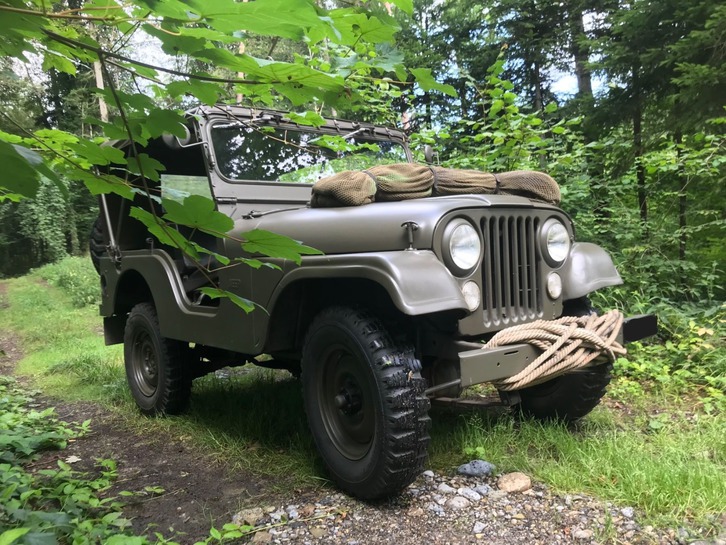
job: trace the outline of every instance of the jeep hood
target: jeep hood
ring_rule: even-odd
[[[452,211],[460,210],[465,218],[467,209],[495,207],[526,208],[557,208],[520,197],[492,195],[462,195],[392,202],[380,202],[354,207],[332,208],[301,208],[290,210],[269,211],[260,217],[238,219],[235,223],[234,236],[255,229],[263,229],[285,235],[329,254],[403,250],[409,247],[408,230],[402,224],[413,221],[419,227],[414,233],[414,249],[432,249],[435,228],[443,216]]]

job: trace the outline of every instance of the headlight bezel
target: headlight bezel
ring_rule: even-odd
[[[446,265],[456,276],[463,277],[468,276],[475,271],[482,261],[484,249],[481,233],[470,221],[464,218],[459,217],[451,220],[444,229],[442,237],[443,258]],[[456,242],[456,238],[462,237],[461,232],[462,228],[465,231],[469,230],[469,240],[476,240],[477,246],[475,260],[472,256],[462,261],[462,256],[455,256],[456,251],[452,244]]]
[[[559,218],[551,217],[544,222],[540,230],[540,245],[542,250],[542,254],[547,264],[553,267],[560,267],[568,258],[572,248],[572,234],[563,221]],[[562,249],[554,250],[557,244],[562,244]],[[553,233],[554,230],[560,230],[556,233]]]

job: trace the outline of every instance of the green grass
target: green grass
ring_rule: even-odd
[[[457,464],[477,456],[495,463],[500,471],[524,471],[559,491],[588,493],[620,505],[631,505],[646,515],[646,522],[657,526],[704,525],[722,512],[726,486],[726,421],[718,405],[703,405],[703,387],[689,389],[684,380],[657,380],[655,388],[634,388],[633,375],[621,376],[614,383],[620,409],[612,403],[600,407],[575,430],[557,425],[515,421],[507,411],[465,412],[433,411],[431,466],[445,473],[453,473]],[[61,399],[98,401],[122,415],[128,426],[144,434],[169,433],[236,468],[271,477],[283,488],[314,485],[322,480],[323,473],[305,422],[299,383],[283,373],[244,367],[227,379],[211,375],[195,381],[190,412],[182,416],[163,419],[149,419],[139,416],[126,390],[120,346],[104,347],[96,306],[75,307],[73,296],[45,283],[38,274],[8,281],[4,305],[0,301],[0,328],[13,330],[22,335],[25,357],[18,367],[18,373],[29,376],[47,393]],[[640,373],[645,373],[646,358],[641,357]],[[658,377],[665,377],[663,368],[656,365]]]
[[[559,425],[527,421],[519,422],[506,415],[468,414],[457,417],[445,416],[435,434],[433,461],[439,465],[449,460],[452,453],[464,452],[472,456],[488,460],[504,471],[523,471],[563,492],[585,492],[618,504],[638,507],[652,523],[660,525],[677,525],[686,520],[706,525],[710,516],[721,514],[726,495],[726,419],[712,415],[690,415],[674,412],[648,417],[642,414],[627,416],[601,406],[575,430]]]
[[[21,335],[24,357],[17,367],[17,373],[31,378],[46,394],[65,401],[94,401],[120,413],[129,427],[143,434],[166,432],[193,443],[234,468],[240,468],[260,475],[273,476],[279,489],[320,483],[322,473],[303,413],[299,383],[291,379],[288,374],[251,367],[236,371],[227,380],[211,375],[195,381],[191,409],[185,416],[162,419],[147,419],[137,412],[126,387],[121,345],[104,347],[101,318],[95,305],[75,307],[73,295],[45,283],[41,270],[29,276],[8,281],[4,304],[0,304],[0,329],[11,329]],[[86,274],[96,274],[90,268]]]

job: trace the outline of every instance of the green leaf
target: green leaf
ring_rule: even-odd
[[[225,67],[236,72],[243,72],[247,77],[258,81],[285,85],[296,84],[309,89],[338,92],[343,90],[344,82],[342,78],[327,74],[304,65],[282,62],[278,62],[255,58],[248,55],[236,55],[224,49],[212,48],[194,53],[196,58]]]
[[[317,127],[324,125],[326,121],[322,116],[313,111],[307,111],[303,114],[299,114],[292,112],[288,114],[290,120],[301,125],[307,125]]]
[[[273,263],[269,262],[264,262],[257,259],[238,257],[234,259],[235,262],[239,262],[249,266],[256,270],[265,267],[275,270],[282,270],[279,266]]]
[[[129,171],[140,176],[143,170],[143,176],[153,181],[159,181],[160,179],[159,171],[163,171],[166,170],[163,164],[152,158],[148,154],[142,153],[135,157],[130,157],[126,159],[127,164]]]
[[[224,298],[228,299],[247,313],[251,312],[255,307],[255,303],[247,299],[241,297],[229,291],[214,287],[202,287],[199,291],[213,299]]]
[[[334,23],[334,27],[339,33],[338,38],[328,31],[328,35],[333,41],[342,45],[353,46],[362,40],[373,43],[390,42],[394,41],[394,35],[401,29],[393,22],[384,22],[376,16],[369,16],[354,9],[347,8],[332,10],[330,16]]]
[[[403,11],[410,16],[413,12],[413,0],[391,0],[390,2]]]
[[[315,5],[309,0],[266,0],[262,2],[236,2],[232,0],[190,0],[184,3],[194,11],[207,23],[214,29],[228,34],[239,31],[246,31],[256,34],[301,40],[304,36],[307,29],[321,26],[325,24],[318,15]]]
[[[26,158],[33,155],[37,157],[38,162],[42,161],[39,155],[35,152],[19,145],[8,144],[8,143],[0,140],[0,162],[3,166],[3,179],[1,187],[11,193],[19,194],[27,197],[31,197],[35,195],[39,186],[38,174],[37,169],[30,164]]]
[[[118,148],[108,145],[100,145],[89,140],[81,140],[76,143],[70,144],[69,147],[76,152],[77,155],[85,160],[90,164],[103,166],[112,163],[121,164],[125,164],[124,152]]]
[[[224,266],[228,265],[232,261],[228,257],[218,253],[214,251],[204,247],[194,242],[192,243],[199,254],[205,254],[211,256]]]
[[[128,199],[133,199],[134,195],[133,188],[129,186],[127,182],[115,176],[109,175],[101,175],[86,171],[82,171],[76,170],[71,177],[83,182],[90,192],[94,195],[114,193]]]
[[[186,132],[184,128],[185,123],[185,119],[183,115],[175,111],[159,108],[154,108],[149,112],[146,125],[149,131],[150,137],[156,137],[166,133],[182,138],[186,136]]]
[[[224,234],[233,228],[234,222],[230,217],[217,211],[214,202],[209,198],[199,195],[190,195],[184,199],[183,203],[168,199],[163,199],[162,204],[166,212],[164,216],[165,220],[197,229],[210,234]]]
[[[191,19],[188,8],[185,2],[178,0],[135,0],[136,5],[144,6],[153,12],[157,16],[165,17],[183,21],[186,21]]]
[[[455,97],[457,96],[456,91],[453,86],[446,84],[442,84],[436,81],[432,73],[431,69],[423,68],[419,68],[417,69],[411,69],[411,73],[415,76],[416,82],[421,88],[425,92],[433,89],[434,90],[440,91],[450,96]]]
[[[173,82],[167,85],[167,90],[171,96],[176,98],[181,95],[189,95],[193,96],[203,103],[212,106],[218,102],[221,90],[218,85],[211,83],[192,80],[187,81],[181,81]]]
[[[67,199],[68,196],[68,189],[62,180],[45,164],[41,155],[31,149],[18,145],[13,145],[14,150],[29,164],[31,168],[34,168],[37,173],[42,175],[52,182]]]
[[[0,545],[9,545],[13,543],[21,537],[28,533],[30,530],[30,528],[15,528],[3,532],[0,536]]]
[[[142,26],[144,31],[160,40],[162,45],[162,50],[169,55],[190,54],[194,52],[205,48],[207,44],[207,39],[185,35],[180,32],[167,32],[151,24],[147,24]]]
[[[498,99],[493,101],[488,113],[488,116],[494,116],[500,111],[501,111],[504,106],[504,101],[500,99]]]
[[[74,76],[76,75],[76,67],[68,58],[50,51],[47,51],[44,56],[42,67],[42,71],[49,71],[51,68]]]
[[[195,244],[190,241],[173,226],[166,223],[149,212],[137,207],[133,207],[130,212],[130,216],[142,222],[147,228],[150,233],[158,239],[160,243],[181,249],[184,253],[188,255],[193,259],[198,261],[200,257]]]
[[[144,537],[138,536],[132,536],[116,534],[109,537],[103,540],[103,545],[146,545],[150,542]]]
[[[256,229],[243,234],[246,241],[242,243],[243,249],[248,252],[260,254],[274,258],[288,259],[300,265],[302,255],[322,255],[321,251],[305,245],[288,237],[264,230]]]

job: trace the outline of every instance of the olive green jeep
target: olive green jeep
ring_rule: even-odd
[[[300,378],[309,426],[330,477],[346,492],[368,499],[397,494],[424,469],[429,441],[429,409],[432,402],[456,404],[464,387],[485,383],[497,384],[524,371],[542,352],[537,343],[516,342],[494,347],[485,345],[496,333],[511,327],[591,314],[587,296],[595,290],[622,282],[608,254],[596,245],[575,241],[571,219],[558,207],[520,196],[469,194],[367,204],[363,206],[316,208],[310,206],[313,182],[337,172],[413,161],[404,133],[395,129],[332,119],[317,127],[300,125],[284,113],[231,106],[201,107],[188,113],[187,138],[164,136],[135,151],[160,161],[166,168],[151,196],[138,194],[134,202],[110,194],[100,198],[101,213],[91,236],[91,253],[100,275],[106,344],[123,343],[129,389],[143,414],[181,413],[190,401],[193,379],[225,367],[249,363],[287,369]],[[225,239],[177,226],[192,242],[231,258],[257,258],[278,267],[223,266],[209,254],[202,263],[150,236],[145,226],[128,215],[131,204],[163,214],[163,199],[178,200],[190,195],[207,195],[235,224]],[[599,357],[584,367],[515,389],[500,389],[497,401],[533,418],[573,421],[589,413],[599,402],[610,379],[611,362]],[[250,255],[235,241],[256,228],[285,235],[323,252],[302,257],[301,263]],[[615,333],[620,344],[656,333],[653,316],[626,319]],[[247,314],[229,298],[210,298],[203,288],[212,284],[265,308]]]

